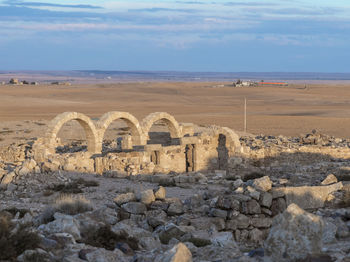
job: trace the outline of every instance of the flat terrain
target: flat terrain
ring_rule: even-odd
[[[84,113],[93,118],[97,118],[109,111],[126,111],[136,116],[140,121],[149,113],[160,111],[165,111],[173,115],[180,122],[192,122],[198,124],[215,124],[232,128],[238,131],[243,131],[244,98],[247,98],[248,119],[248,133],[295,136],[310,132],[314,129],[327,134],[346,138],[350,138],[350,84],[344,83],[333,84],[328,81],[324,84],[311,84],[305,89],[303,84],[293,84],[288,87],[233,87],[226,83],[181,82],[171,83],[155,83],[148,82],[109,84],[94,84],[63,86],[46,85],[30,86],[25,85],[21,86],[0,85],[0,138],[5,139],[10,132],[6,132],[5,127],[10,126],[17,136],[21,135],[16,130],[30,135],[32,127],[46,128],[39,123],[45,123],[60,113],[67,111],[76,111]],[[23,120],[35,120],[37,124],[32,121],[23,122]]]

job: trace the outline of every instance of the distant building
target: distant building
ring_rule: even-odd
[[[10,79],[9,84],[19,85],[17,84],[19,84],[19,80],[15,78],[11,78],[13,79]]]

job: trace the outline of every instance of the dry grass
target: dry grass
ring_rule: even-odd
[[[64,213],[62,214],[74,215],[85,212],[90,211],[93,209],[91,202],[83,196],[78,196],[70,194],[61,194],[56,200],[54,204],[49,206],[45,209],[44,210],[38,218],[37,223],[40,224],[45,224],[50,222],[54,220],[54,214],[57,212]]]
[[[36,232],[31,232],[27,225],[20,225],[18,229],[14,230],[17,226],[11,222],[11,216],[9,212],[0,213],[0,260],[12,261],[16,261],[16,257],[23,253],[25,250],[38,248],[40,241],[39,237]]]
[[[59,212],[70,215],[74,215],[85,212],[90,211],[93,209],[90,201],[84,197],[82,196],[76,196],[67,194],[63,194],[57,199],[55,204],[54,209]]]

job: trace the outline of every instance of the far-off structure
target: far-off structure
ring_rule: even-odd
[[[44,168],[51,170],[64,170],[68,171],[104,173],[113,172],[123,175],[150,174],[156,172],[181,172],[204,171],[225,170],[229,172],[235,156],[240,154],[242,150],[238,135],[232,130],[226,127],[211,126],[195,132],[194,124],[188,123],[178,123],[172,115],[164,112],[158,112],[147,115],[140,123],[131,113],[114,111],[105,114],[96,121],[81,113],[73,112],[67,112],[57,115],[49,124],[45,137],[38,139],[33,146],[34,158],[37,162],[44,162]],[[84,129],[87,145],[87,151],[71,153],[59,153],[57,148],[61,143],[57,135],[63,125],[75,119]],[[119,147],[112,151],[103,150],[103,142],[106,131],[111,124],[118,120],[123,120],[127,125],[130,133],[122,136]],[[165,139],[155,139],[150,132],[153,125],[159,120],[167,126],[169,133]]]

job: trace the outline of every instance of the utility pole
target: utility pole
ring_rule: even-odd
[[[244,99],[244,131],[246,134],[247,130],[247,102],[245,97]]]

